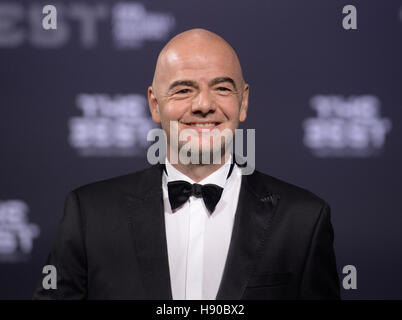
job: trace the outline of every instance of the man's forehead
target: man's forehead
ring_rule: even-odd
[[[182,80],[183,78],[190,79],[194,77],[211,79],[215,77],[231,77],[237,82],[243,82],[242,73],[240,63],[236,54],[232,47],[221,37],[211,32],[201,29],[194,29],[182,33],[172,38],[159,54],[155,70],[153,85],[160,86],[168,85],[173,81]]]
[[[181,51],[169,50],[161,61],[159,68],[160,70],[161,76],[160,80],[169,82],[183,79],[202,80],[209,81],[213,78],[220,77],[230,77],[237,81],[241,81],[241,72],[238,64],[230,52],[223,50],[206,50],[191,52],[191,50]]]
[[[165,71],[175,73],[186,74],[194,72],[204,73],[213,72],[215,69],[217,73],[223,72],[235,74],[236,70],[236,65],[229,58],[224,56],[198,54],[196,53],[191,55],[182,56],[176,55],[171,58],[173,59],[167,59],[165,65]]]

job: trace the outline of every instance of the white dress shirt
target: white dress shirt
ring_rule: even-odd
[[[227,179],[231,162],[231,157],[222,167],[198,183],[202,185],[212,183],[224,188],[221,198],[212,214],[210,214],[204,203],[203,199],[192,196],[183,205],[172,212],[168,196],[167,183],[171,181],[183,180],[193,184],[194,181],[174,168],[167,159],[165,163],[167,174],[163,174],[162,182],[165,217],[166,234],[172,294],[174,300],[215,300],[218,291],[225,265],[230,242],[235,214],[237,206],[241,183],[241,171],[235,164],[229,178]]]

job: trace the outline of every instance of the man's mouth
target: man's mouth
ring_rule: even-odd
[[[204,123],[196,122],[191,122],[189,123],[184,123],[185,125],[193,127],[198,127],[202,128],[215,127],[219,125],[221,123],[219,122],[202,122]]]

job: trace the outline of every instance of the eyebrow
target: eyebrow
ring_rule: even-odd
[[[176,81],[175,81],[169,86],[168,91],[169,92],[174,88],[178,86],[187,86],[191,87],[198,88],[198,86],[196,82],[191,80],[178,80]]]
[[[175,81],[169,86],[168,91],[169,92],[173,89],[178,86],[187,86],[192,87],[198,89],[199,87],[197,83],[195,81],[191,80],[179,80]],[[232,78],[228,77],[219,77],[213,79],[209,82],[209,86],[213,86],[220,83],[229,82],[233,86],[236,91],[237,89],[235,82]]]

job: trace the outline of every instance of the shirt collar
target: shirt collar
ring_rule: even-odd
[[[208,176],[199,182],[197,183],[202,185],[207,184],[215,184],[223,188],[224,188],[231,165],[232,159],[232,155],[230,154],[228,161],[225,162],[225,164]],[[167,174],[167,182],[179,180],[183,180],[188,182],[192,184],[196,182],[172,166],[167,158],[165,158],[165,166]]]

